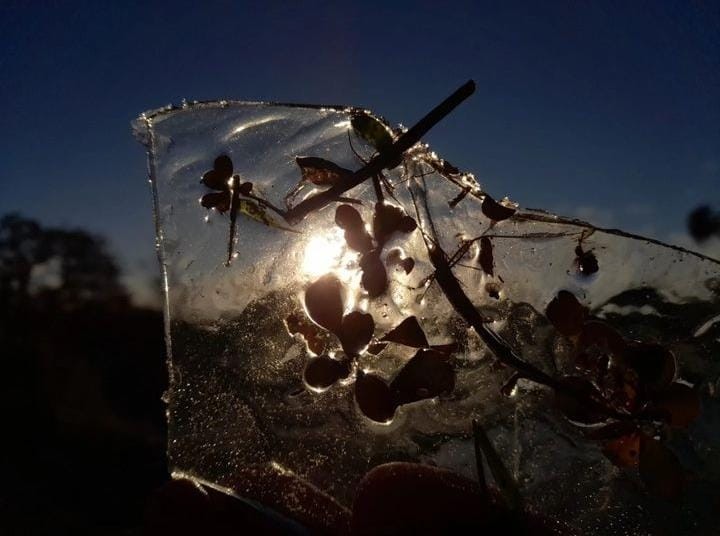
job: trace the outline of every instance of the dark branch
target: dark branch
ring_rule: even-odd
[[[379,153],[364,166],[355,172],[348,181],[338,184],[303,201],[286,212],[285,218],[288,223],[297,224],[309,214],[324,207],[334,201],[344,193],[380,172],[401,157],[404,152],[412,147],[431,129],[473,93],[475,89],[475,83],[471,80],[466,83],[432,110],[409,130],[403,134],[386,150]]]

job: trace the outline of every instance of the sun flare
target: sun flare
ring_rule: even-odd
[[[315,236],[308,241],[305,247],[302,265],[302,271],[307,275],[311,277],[316,277],[335,270],[340,267],[341,262],[345,248],[345,243],[342,231],[333,228],[330,232]]]

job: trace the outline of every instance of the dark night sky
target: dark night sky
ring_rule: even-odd
[[[167,2],[146,6],[144,2],[5,2],[0,7],[0,214],[16,209],[47,224],[78,226],[106,235],[128,273],[137,275],[155,271],[151,211],[143,151],[130,134],[129,121],[142,111],[186,98],[202,100],[220,98],[354,104],[370,107],[395,122],[410,124],[469,77],[477,81],[477,93],[427,137],[438,153],[475,174],[491,193],[508,196],[528,207],[540,207],[681,242],[687,212],[700,202],[720,203],[720,3],[716,2],[436,2],[256,2]]]

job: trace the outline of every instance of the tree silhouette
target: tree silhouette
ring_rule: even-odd
[[[95,303],[126,305],[128,300],[127,293],[119,281],[120,272],[116,262],[108,252],[104,239],[82,230],[67,230],[41,227],[39,223],[16,214],[10,214],[0,219],[0,296],[10,305],[26,305],[31,297],[37,306],[49,300],[65,308],[76,308],[84,304]]]

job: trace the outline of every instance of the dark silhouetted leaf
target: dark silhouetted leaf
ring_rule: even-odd
[[[482,202],[481,208],[484,215],[490,219],[497,222],[505,220],[511,217],[517,210],[513,207],[509,207],[497,202],[493,198],[486,194]]]
[[[388,266],[398,265],[408,274],[412,271],[415,265],[414,259],[407,257],[402,257],[402,251],[396,248],[390,251],[387,256],[386,259]]]
[[[590,398],[597,400],[602,400],[602,396],[598,389],[588,380],[584,378],[576,376],[567,376],[562,378],[562,381],[567,387],[570,392],[555,390],[555,405],[569,420],[580,423],[587,424],[594,424],[606,420],[606,416],[591,405],[584,401]]]
[[[602,451],[605,456],[615,465],[622,468],[634,467],[638,465],[640,450],[640,440],[641,434],[637,432],[610,440],[606,443]]]
[[[317,389],[325,389],[329,387],[339,380],[347,377],[350,373],[351,368],[349,360],[340,361],[326,356],[319,356],[308,361],[304,371],[304,381],[311,387]]]
[[[499,284],[493,281],[485,283],[485,290],[488,295],[489,296],[494,299],[500,299],[500,292],[501,288]]]
[[[355,112],[351,119],[351,124],[357,135],[372,145],[377,150],[381,152],[389,148],[392,144],[394,140],[391,130],[381,121],[377,118],[366,112]]]
[[[368,293],[371,298],[379,296],[385,292],[388,284],[386,271],[383,263],[380,258],[380,249],[375,249],[363,255],[360,261],[360,266],[363,272],[361,279],[361,283],[363,287]]]
[[[359,354],[369,343],[372,338],[374,330],[374,321],[372,315],[358,311],[354,311],[343,317],[339,337],[344,351],[349,355],[355,356]]]
[[[304,315],[293,313],[288,316],[285,320],[286,327],[291,335],[300,334],[306,342],[309,351],[317,355],[322,354],[325,350],[327,343],[327,333],[311,322],[307,320]]]
[[[373,219],[373,235],[379,246],[384,245],[393,233],[397,231],[408,233],[416,229],[417,225],[414,219],[406,215],[403,210],[395,206],[379,202],[375,206],[375,211]]]
[[[345,231],[344,235],[346,242],[350,248],[361,253],[366,253],[373,249],[374,245],[371,237],[367,232],[361,216],[355,208],[346,204],[342,204],[336,209],[335,220],[336,224]]]
[[[647,396],[662,391],[672,383],[675,377],[677,367],[675,357],[670,350],[659,344],[639,342],[627,344],[624,354],[624,362],[638,374],[638,386],[643,396]]]
[[[354,229],[358,227],[363,227],[364,223],[360,214],[355,208],[348,204],[344,204],[337,207],[335,215],[335,221],[338,226],[343,229]]]
[[[392,342],[416,348],[425,348],[429,346],[426,336],[415,316],[411,316],[406,318],[399,324],[379,340],[381,341]]]
[[[390,384],[391,389],[395,396],[396,402],[401,405],[449,393],[454,389],[455,381],[455,372],[444,355],[432,350],[421,349],[404,366]]]
[[[483,237],[480,241],[480,247],[479,262],[483,271],[488,275],[493,276],[494,265],[493,252],[493,248],[491,240],[487,237]]]
[[[231,159],[225,155],[221,155],[215,159],[213,169],[205,173],[202,178],[201,181],[204,185],[214,190],[221,191],[225,191],[229,190],[229,181],[233,172],[233,165]]]
[[[330,161],[316,157],[306,157],[298,156],[295,161],[301,169],[303,180],[319,186],[332,186],[344,182],[352,175],[352,171],[343,168]]]
[[[340,332],[343,314],[342,283],[333,275],[327,274],[311,284],[307,289],[305,293],[305,306],[310,317],[315,323],[336,334]]]
[[[599,265],[596,256],[592,251],[584,251],[582,246],[578,245],[575,250],[576,256],[576,262],[579,272],[584,276],[589,276],[599,271]]]
[[[215,192],[204,195],[201,199],[201,205],[205,208],[209,209],[214,208],[221,213],[225,213],[230,209],[231,199],[231,195],[229,191],[227,192]]]
[[[556,298],[551,301],[546,310],[546,316],[559,332],[564,335],[574,335],[580,333],[588,313],[587,308],[581,305],[572,293],[561,289]]]
[[[243,182],[239,187],[238,192],[239,190],[239,194],[246,196],[250,195],[252,192],[253,187],[253,183],[251,182]]]
[[[653,406],[664,413],[669,424],[674,427],[686,427],[699,416],[701,409],[700,398],[696,390],[684,384],[675,382],[655,396],[653,400]]]
[[[641,478],[650,492],[665,499],[675,499],[680,496],[685,485],[685,477],[683,469],[674,453],[667,448],[659,441],[644,435],[640,439],[640,449],[639,472]]]
[[[366,374],[359,370],[355,384],[355,398],[359,408],[365,416],[377,422],[383,423],[392,420],[397,405],[389,386],[382,378],[373,374]]]

